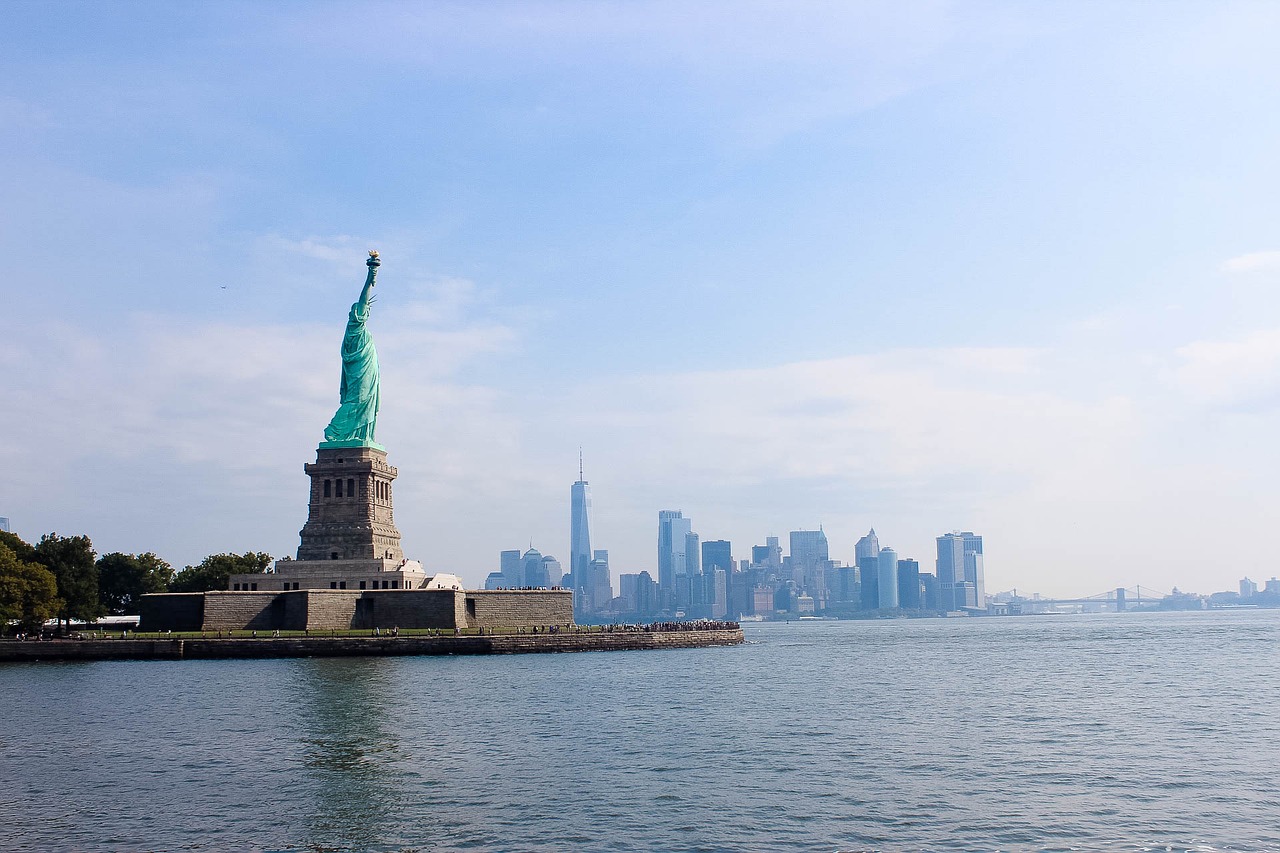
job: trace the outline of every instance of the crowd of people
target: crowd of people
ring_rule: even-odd
[[[653,632],[708,631],[737,630],[741,627],[739,623],[730,621],[704,620],[688,621],[655,622],[649,625],[642,626],[644,631]]]
[[[739,630],[740,626],[738,622],[710,620],[696,620],[694,621],[677,621],[657,622],[649,624],[612,624],[597,626],[589,626],[572,624],[543,626],[535,626],[531,629],[517,629],[519,633],[533,633],[552,634],[571,630],[576,633],[593,632],[609,633],[622,632],[645,632],[650,633],[671,632]]]
[[[568,588],[558,586],[553,586],[549,587],[543,586],[532,586],[504,587],[500,586],[487,591],[560,591]]]
[[[578,625],[571,623],[511,628],[480,628],[480,635],[490,635],[513,632],[519,634],[558,634],[563,632],[584,633],[598,632],[603,633],[641,632],[647,633],[737,630],[741,627],[738,622],[710,620],[670,621],[647,624],[612,624],[597,626]],[[78,640],[107,639],[117,635],[95,631],[73,633],[70,637]],[[371,636],[399,637],[398,627],[372,629]],[[36,641],[51,639],[43,633],[38,634],[18,633],[13,638],[20,641]],[[218,630],[215,635],[219,639],[231,639],[236,635],[231,631]],[[336,630],[317,631],[315,636],[336,635]],[[269,635],[273,638],[279,638],[282,632],[274,629]],[[131,633],[127,630],[118,635],[122,639],[128,639]],[[210,637],[214,632],[201,631],[201,638]],[[455,627],[452,632],[456,636],[462,635],[463,630]],[[312,630],[304,629],[303,634],[307,637],[313,636]],[[443,630],[434,628],[429,634],[439,635]],[[251,638],[258,638],[258,631],[249,631]],[[164,636],[172,635],[172,631],[157,632]]]

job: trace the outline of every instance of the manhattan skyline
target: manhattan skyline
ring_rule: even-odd
[[[1076,596],[1119,584],[1210,591],[1273,575],[1269,530],[1280,509],[1280,271],[1279,64],[1280,8],[1270,4],[683,4],[301,5],[12,2],[0,32],[1,370],[5,386],[0,511],[20,536],[88,534],[101,551],[155,552],[179,567],[216,552],[292,552],[305,506],[302,464],[320,439],[339,366],[333,327],[368,248],[383,252],[374,323],[385,399],[377,433],[397,468],[396,517],[407,555],[480,586],[500,550],[528,542],[568,563],[571,532],[565,492],[583,452],[592,491],[591,550],[608,549],[612,574],[653,569],[653,513],[681,507],[701,534],[745,547],[794,530],[824,528],[832,556],[847,560],[872,524],[900,556],[927,561],[940,531],[979,530],[987,539],[986,586]],[[1178,534],[1210,529],[1232,559],[1207,561]]]

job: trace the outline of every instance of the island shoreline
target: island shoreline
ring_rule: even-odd
[[[593,632],[577,633],[444,636],[305,637],[209,639],[111,639],[87,640],[65,639],[0,643],[0,663],[60,661],[248,659],[319,657],[457,655],[486,655],[604,651],[630,651],[731,646],[744,643],[742,628],[706,630]]]

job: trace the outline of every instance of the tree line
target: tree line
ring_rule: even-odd
[[[0,629],[12,626],[23,632],[39,631],[47,620],[58,618],[60,631],[72,621],[91,622],[104,615],[137,614],[141,595],[158,592],[196,592],[227,589],[231,574],[264,572],[273,560],[270,554],[259,552],[213,554],[196,564],[175,572],[171,565],[153,553],[129,554],[115,552],[98,556],[87,536],[62,537],[56,533],[45,534],[34,546],[12,533],[0,531]]]

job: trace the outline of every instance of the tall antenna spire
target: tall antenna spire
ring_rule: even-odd
[[[580,445],[579,454],[580,469],[579,476],[579,481],[583,481],[583,457],[582,448]]]

